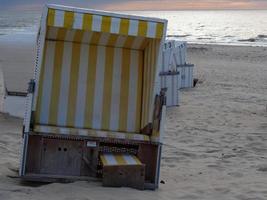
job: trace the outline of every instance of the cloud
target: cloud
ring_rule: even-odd
[[[118,10],[166,10],[189,9],[267,9],[267,0],[1,0],[1,7],[4,8],[27,9],[39,9],[46,3],[51,3],[68,5],[73,6],[83,7],[95,9]]]

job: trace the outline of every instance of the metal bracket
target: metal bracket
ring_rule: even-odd
[[[22,132],[22,138],[24,138],[25,130],[25,125],[23,125]]]
[[[28,88],[27,92],[30,93],[34,93],[35,87],[35,83],[34,79],[31,79],[29,83],[28,84]]]
[[[159,76],[171,76],[178,75],[181,73],[178,71],[170,71],[166,72],[161,72],[160,71]]]
[[[188,64],[187,63],[180,65],[176,65],[177,68],[182,67],[194,67],[194,64]]]

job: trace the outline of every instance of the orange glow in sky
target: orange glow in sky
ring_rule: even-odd
[[[41,10],[44,4],[47,3],[59,4],[80,7],[103,10],[141,10],[139,11],[146,10],[199,10],[208,9],[213,10],[240,9],[267,9],[267,0],[22,0],[0,0],[1,3],[0,8],[4,9],[8,8],[18,10]]]
[[[162,1],[158,0],[151,0],[145,1],[139,0],[135,1],[127,1],[118,3],[114,3],[106,4],[103,9],[110,10],[187,10],[216,9],[267,9],[267,1],[252,1],[240,0],[234,1],[213,0],[195,1],[185,0],[181,1],[167,0]]]

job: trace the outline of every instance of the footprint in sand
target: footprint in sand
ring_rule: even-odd
[[[242,173],[238,172],[232,172],[228,173],[228,175],[236,178],[240,178],[244,176]]]
[[[258,166],[257,171],[263,172],[267,172],[267,164],[263,165]]]
[[[228,188],[216,187],[218,188],[214,188],[214,190],[220,193],[225,194],[230,192],[231,190]]]

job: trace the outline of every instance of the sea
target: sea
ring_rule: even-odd
[[[193,10],[188,10],[184,11],[128,11],[123,13],[153,17],[164,18],[168,20],[168,24],[167,35],[168,39],[172,39],[182,41],[187,41],[188,43],[207,44],[237,45],[256,46],[267,46],[267,10],[219,10],[214,11],[210,10],[203,10],[199,11]],[[28,35],[37,34],[41,14],[40,11],[23,11],[19,12],[13,11],[0,11],[0,38],[4,35],[24,34]]]

